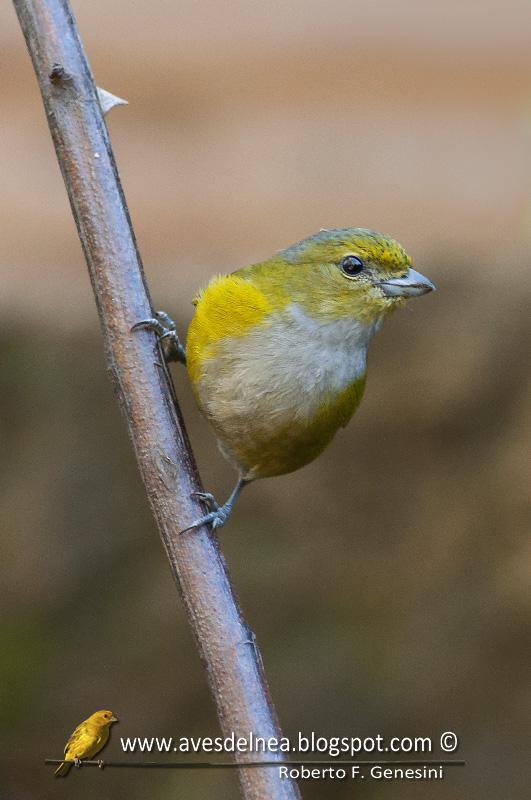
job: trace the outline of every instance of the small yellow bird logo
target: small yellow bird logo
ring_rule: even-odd
[[[118,721],[110,710],[99,710],[78,725],[66,743],[64,751],[65,760],[77,763],[84,759],[90,759],[100,751],[106,744],[109,738],[111,724]],[[57,777],[66,776],[72,764],[63,762],[54,772]]]

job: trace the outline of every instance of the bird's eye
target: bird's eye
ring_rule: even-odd
[[[104,717],[107,718],[109,717],[109,714],[104,714]]]
[[[362,270],[364,265],[361,259],[357,256],[352,254],[346,256],[341,260],[340,267],[344,274],[350,277],[359,274]]]

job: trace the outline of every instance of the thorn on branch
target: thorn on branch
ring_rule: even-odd
[[[97,94],[101,110],[104,115],[108,113],[114,107],[122,105],[128,105],[128,101],[113,94],[97,86]]]

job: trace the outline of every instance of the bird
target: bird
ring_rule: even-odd
[[[72,761],[79,767],[83,758],[90,759],[104,747],[109,738],[111,725],[119,720],[108,710],[101,710],[96,712],[79,724],[69,738],[64,749],[64,754],[66,761],[60,764],[54,773],[56,777],[62,777],[67,775],[72,764],[67,762]]]
[[[185,363],[199,409],[214,429],[220,450],[237,471],[239,479],[227,501],[221,506],[209,492],[193,493],[205,504],[207,512],[184,531],[210,523],[213,529],[225,524],[242,489],[253,480],[286,474],[311,462],[325,449],[339,429],[347,424],[362,400],[366,381],[368,345],[386,317],[410,299],[436,289],[433,282],[413,268],[411,258],[393,237],[362,227],[335,229],[323,229],[282,250],[269,259],[239,269],[227,275],[216,275],[194,298],[195,311],[187,332],[186,347],[181,344],[171,317],[163,311],[134,325],[132,329],[146,328],[156,332],[166,359]]]

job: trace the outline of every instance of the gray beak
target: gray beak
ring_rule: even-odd
[[[427,278],[420,273],[410,267],[407,274],[400,278],[394,278],[383,281],[378,284],[386,296],[393,297],[412,297],[422,295],[436,289],[436,286]]]
[[[113,722],[117,722],[120,720],[114,716],[113,715],[110,719],[111,724]]]

